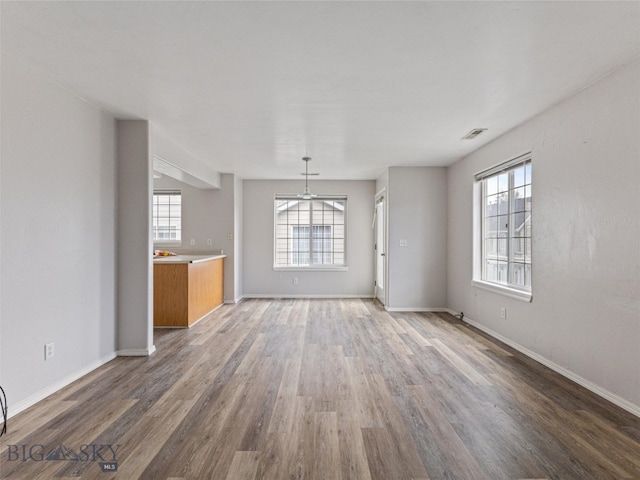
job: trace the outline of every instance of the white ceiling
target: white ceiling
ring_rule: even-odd
[[[217,171],[235,173],[244,178],[300,178],[305,154],[314,158],[309,168],[327,179],[375,179],[391,165],[448,165],[510,129],[640,55],[640,2],[478,2],[241,2],[1,2],[2,55],[19,58],[77,94],[123,118],[148,118],[166,137]],[[489,129],[474,141],[460,138],[476,126]]]

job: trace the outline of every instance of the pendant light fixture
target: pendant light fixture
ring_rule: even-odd
[[[305,173],[302,175],[305,175],[305,187],[303,193],[296,195],[300,198],[306,200],[310,200],[316,197],[316,195],[311,193],[308,184],[308,175],[318,175],[318,173],[308,173],[308,162],[312,159],[309,157],[303,157],[302,159],[305,163]]]

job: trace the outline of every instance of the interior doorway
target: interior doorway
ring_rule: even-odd
[[[374,249],[375,261],[374,259],[375,269],[375,278],[374,282],[375,288],[374,295],[377,300],[381,302],[383,306],[386,305],[385,289],[386,287],[386,267],[385,216],[385,200],[384,191],[376,196],[375,203],[375,232],[374,236],[375,240]]]

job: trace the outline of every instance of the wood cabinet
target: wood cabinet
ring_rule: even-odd
[[[224,287],[223,282],[224,256],[205,257],[201,256],[178,256],[154,260],[154,326],[161,327],[189,327],[223,303]]]

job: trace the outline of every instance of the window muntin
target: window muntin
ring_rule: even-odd
[[[311,200],[300,199],[295,196],[277,195],[274,204],[275,228],[274,268],[333,268],[346,266],[346,197],[317,197]]]
[[[475,177],[481,182],[482,209],[481,236],[481,281],[531,293],[532,239],[531,213],[532,209],[531,155],[525,155]]]
[[[155,190],[153,196],[152,215],[153,219],[152,230],[152,234],[154,243],[181,244],[181,192],[174,190]]]

